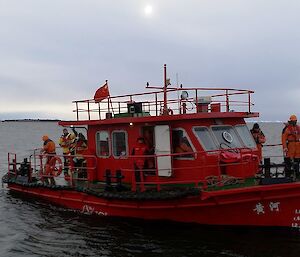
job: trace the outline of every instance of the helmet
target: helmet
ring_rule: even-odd
[[[297,119],[296,115],[291,115],[290,117],[290,121],[297,121]]]
[[[50,138],[46,135],[43,135],[42,138],[43,141],[45,141],[49,139]]]

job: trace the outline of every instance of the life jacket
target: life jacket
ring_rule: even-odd
[[[139,157],[134,158],[134,162],[136,166],[140,169],[143,169],[145,164],[146,157],[144,155],[148,152],[148,148],[146,144],[142,143],[143,144],[138,144],[133,148],[132,155],[136,155]]]
[[[290,125],[288,125],[284,128],[282,136],[282,142],[283,148],[287,148],[289,143],[294,142],[299,142],[300,136],[300,126],[298,125],[294,126]]]
[[[59,139],[59,145],[62,147],[63,151],[64,154],[68,154],[70,151],[70,149],[69,148],[72,141],[72,136],[69,132],[65,137],[64,133]]]
[[[44,141],[43,147],[44,151],[48,154],[56,154],[56,150],[55,143],[50,139],[46,139],[48,140]]]

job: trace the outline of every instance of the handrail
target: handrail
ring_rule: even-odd
[[[75,155],[74,155],[52,154],[38,154],[34,153],[31,157],[32,157],[34,162],[33,167],[34,172],[38,171],[38,176],[44,181],[45,178],[52,178],[55,176],[46,174],[46,170],[47,160],[50,157],[57,157],[62,159],[67,158],[69,163],[67,166],[62,166],[70,172],[70,180],[71,186],[74,186],[74,181],[85,181],[89,182],[88,177],[84,178],[76,178],[74,177],[74,173],[78,171],[79,168],[82,173],[85,171],[88,173],[96,170],[97,166],[96,167],[97,160],[95,155],[81,155],[83,156]],[[87,161],[93,161],[94,166],[90,166],[90,165],[85,167],[81,166],[82,167],[77,167],[74,162],[74,158],[80,158],[80,157],[84,158]],[[39,149],[34,149],[37,150]]]
[[[177,170],[184,170],[187,172],[194,172],[194,170],[203,169],[211,167],[218,167],[218,177],[221,177],[221,167],[228,167],[238,165],[250,165],[255,163],[258,165],[259,160],[257,155],[253,153],[256,150],[249,148],[241,148],[219,149],[206,151],[202,151],[179,153],[174,153],[154,155],[129,155],[128,158],[138,159],[141,158],[155,158],[155,169],[146,169],[140,170],[140,172],[155,171],[155,181],[145,182],[142,180],[139,182],[136,181],[134,174],[137,171],[134,169],[122,169],[132,173],[132,191],[136,191],[136,186],[140,185],[142,191],[146,190],[145,189],[145,185],[148,184],[152,185],[156,185],[158,191],[160,191],[162,185],[167,184],[178,184],[183,183],[184,185],[188,181],[161,181],[160,177],[158,174],[158,167],[157,162],[158,158],[168,156],[174,157],[178,156],[187,155],[194,155],[195,157],[199,154],[215,153],[218,158],[216,160],[216,164],[208,165],[207,166],[206,161],[203,165],[197,166],[193,165],[192,167],[188,167],[188,170],[186,167],[172,168],[173,171]],[[237,151],[238,154],[240,154],[240,158],[238,162],[226,163],[222,163],[220,157],[220,153],[227,151]],[[195,183],[199,183],[200,180],[196,180]],[[243,152],[243,150],[248,150],[247,152]],[[246,159],[243,157],[247,157]]]
[[[233,148],[231,149],[218,149],[207,151],[190,152],[182,153],[174,153],[154,155],[130,155],[125,157],[133,159],[136,158],[149,158],[154,157],[156,164],[154,169],[143,169],[143,172],[151,171],[155,171],[154,180],[145,182],[141,180],[140,184],[143,188],[147,184],[152,185],[156,185],[158,191],[160,191],[162,185],[166,184],[178,184],[182,183],[184,184],[188,183],[192,181],[199,184],[201,182],[205,186],[205,180],[195,180],[173,181],[162,181],[158,174],[158,167],[157,162],[158,158],[166,156],[170,156],[174,158],[178,156],[187,155],[192,155],[196,158],[200,154],[216,153],[217,158],[215,164],[209,164],[206,162],[197,166],[189,167],[189,170],[184,167],[172,168],[173,171],[179,171],[184,169],[188,172],[194,172],[194,170],[203,169],[213,167],[219,167],[218,177],[221,178],[221,167],[228,167],[238,165],[251,165],[251,163],[258,162],[255,154],[254,149],[248,148]],[[31,173],[30,175],[32,176],[32,172],[38,172],[38,176],[42,179],[54,177],[45,173],[45,162],[48,157],[55,156],[61,158],[67,157],[69,160],[69,165],[64,167],[69,169],[71,177],[70,182],[72,187],[74,185],[74,181],[88,181],[89,183],[88,177],[84,178],[75,178],[74,173],[77,169],[81,168],[81,171],[85,171],[91,174],[91,172],[96,170],[97,166],[97,157],[94,155],[81,155],[84,159],[92,161],[85,167],[77,167],[74,165],[73,158],[79,157],[76,155],[69,155],[33,154],[31,157],[35,160],[32,169],[30,169]],[[220,153],[226,151],[236,151],[242,156],[237,163],[222,163],[220,157]],[[132,173],[132,189],[134,189],[139,183],[135,181],[135,175],[134,177],[135,168],[126,168],[122,171],[127,171]],[[14,176],[17,176],[17,169],[15,168]],[[16,156],[14,153],[13,155],[15,158]],[[250,158],[244,158],[245,156]],[[30,165],[32,160],[30,159]]]
[[[108,113],[117,114],[125,114],[121,111],[127,109],[127,104],[136,102],[138,103],[142,103],[143,112],[147,112],[151,115],[157,116],[162,114],[157,112],[163,108],[164,101],[163,97],[164,91],[160,87],[160,90],[155,91],[131,94],[124,95],[112,96],[100,102],[97,102],[93,99],[72,101],[75,103],[75,111],[77,120],[80,120],[80,113],[87,113],[87,120],[100,120],[108,117],[102,117],[101,114]],[[174,94],[166,100],[167,106],[177,112],[173,114],[181,114],[182,104],[190,102],[193,106],[194,112],[200,112],[198,108],[202,103],[198,102],[200,96],[201,98],[201,92],[207,94],[208,91],[212,94],[204,96],[211,96],[211,104],[215,103],[219,103],[221,107],[226,107],[225,112],[231,111],[232,107],[247,107],[246,112],[251,113],[251,106],[253,106],[250,95],[254,93],[254,91],[242,89],[224,88],[208,88],[186,87],[184,88],[167,88],[166,94]],[[192,96],[186,99],[181,99],[175,93],[185,91],[190,93]],[[231,99],[234,97],[242,97],[245,96],[245,99],[241,100]],[[98,113],[98,117],[92,117],[94,113]],[[82,103],[86,105],[86,108],[82,107]],[[219,93],[216,91],[222,91]]]

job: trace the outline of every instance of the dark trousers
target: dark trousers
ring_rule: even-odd
[[[285,173],[287,177],[291,176],[294,171],[296,174],[296,176],[298,176],[300,175],[299,173],[299,169],[300,159],[298,158],[294,158],[286,157],[284,158],[285,168]]]

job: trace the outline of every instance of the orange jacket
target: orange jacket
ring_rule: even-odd
[[[282,143],[283,149],[284,149],[288,148],[288,144],[292,142],[299,142],[300,136],[300,126],[298,125],[294,126],[290,125],[287,125],[283,131],[282,136]]]
[[[187,144],[183,142],[181,142],[175,149],[175,153],[180,153],[189,152],[193,152],[192,148]]]
[[[137,143],[134,147],[133,146],[132,155],[135,155],[140,156],[134,159],[135,164],[139,169],[143,169],[145,164],[146,158],[146,157],[142,155],[144,155],[148,154],[148,148],[146,144],[144,143]]]
[[[46,154],[55,154],[56,152],[56,147],[54,142],[51,139],[47,139],[49,140],[44,141],[43,149]]]
[[[256,131],[253,129],[251,129],[251,133],[257,145],[261,145],[266,142],[266,139],[264,134],[260,129]]]

